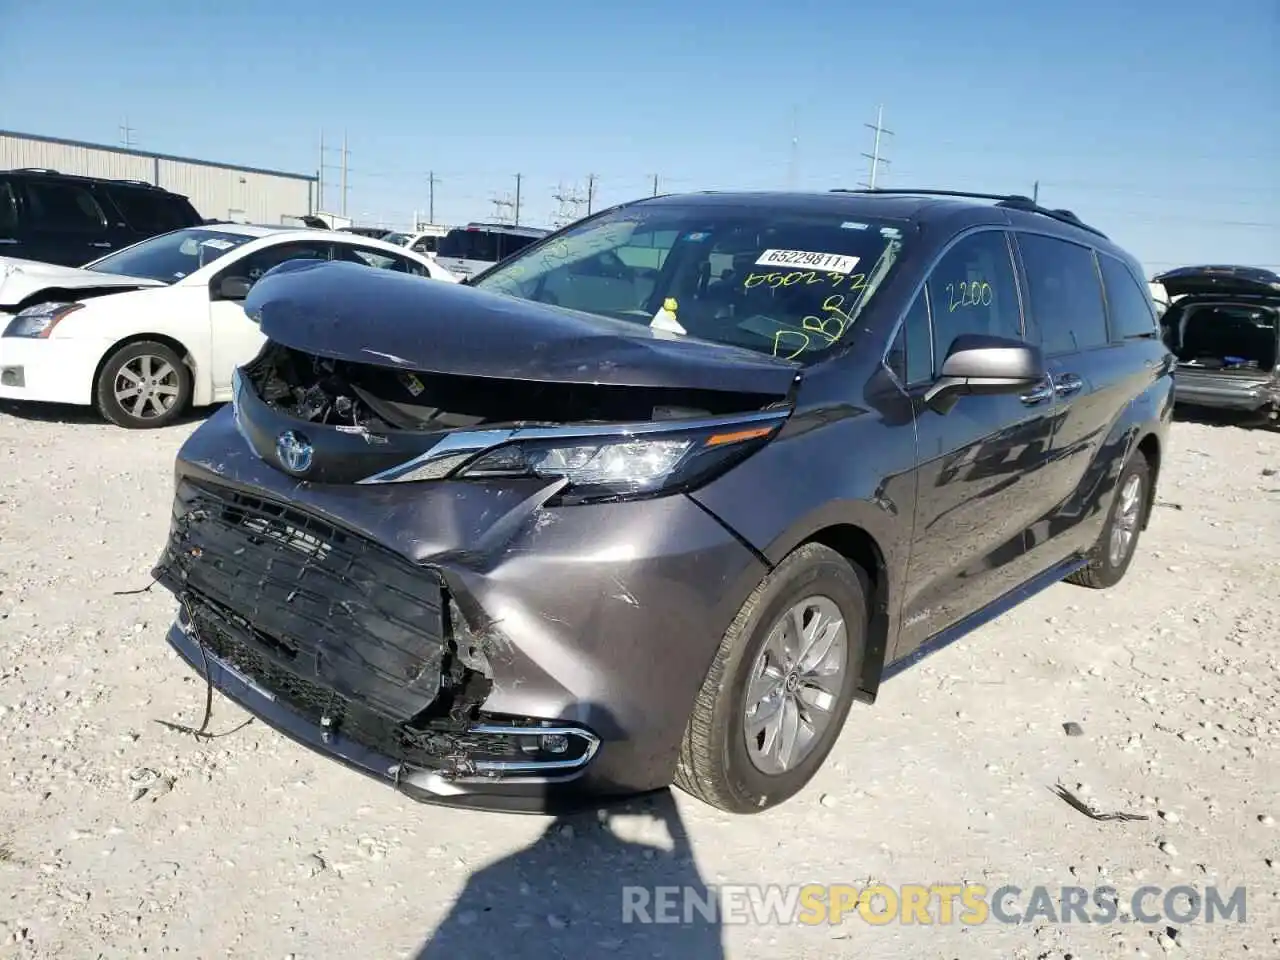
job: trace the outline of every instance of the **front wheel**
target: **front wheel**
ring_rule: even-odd
[[[192,398],[192,378],[190,370],[175,351],[164,343],[152,341],[139,341],[122,346],[110,355],[100,369],[95,386],[96,403],[103,416],[117,426],[134,429],[158,428],[170,424],[186,410]]]
[[[1150,466],[1143,452],[1135,452],[1121,473],[1107,520],[1097,541],[1087,557],[1088,563],[1084,568],[1065,578],[1070,583],[1096,589],[1105,589],[1118,584],[1125,575],[1135,553],[1138,540],[1146,517],[1151,477]]]
[[[682,790],[724,811],[753,814],[783,802],[801,790],[818,771],[838,739],[857,690],[863,662],[868,616],[866,576],[836,552],[820,544],[805,544],[788,556],[752,593],[725,634],[693,707],[677,765],[675,782]]]

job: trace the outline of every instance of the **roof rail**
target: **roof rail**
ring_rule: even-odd
[[[22,167],[20,168],[15,168],[10,172],[25,172],[51,174],[58,174],[58,171],[51,168],[35,167]]]
[[[164,189],[155,184],[144,180],[133,178],[115,178],[114,182],[122,183],[140,186],[160,190]]]
[[[1039,205],[1031,198],[1024,195],[997,194],[963,191],[931,189],[882,188],[860,189],[836,188],[830,192],[870,195],[934,196],[989,200],[994,201],[996,206],[1042,215],[1084,230],[1104,239],[1109,239],[1105,233],[1081,220],[1074,212],[1063,208],[1046,208]]]

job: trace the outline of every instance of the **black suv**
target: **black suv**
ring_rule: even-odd
[[[204,221],[187,198],[142,181],[105,179],[68,175],[45,169],[0,170],[0,255],[68,266],[80,266],[119,249],[161,233],[198,225]]]
[[[855,701],[872,703],[882,680],[1058,581],[1108,588],[1123,578],[1150,514],[1172,409],[1174,360],[1158,336],[1155,308],[1136,259],[1067,211],[1042,209],[1027,198],[921,191],[713,194],[655,197],[610,209],[547,236],[464,284],[442,284],[346,264],[292,261],[263,275],[244,305],[267,339],[258,357],[237,371],[233,403],[197,429],[178,454],[173,524],[154,576],[182,601],[167,640],[216,687],[291,736],[420,799],[478,806],[544,809],[676,784],[724,810],[756,812],[791,797],[822,765]]]

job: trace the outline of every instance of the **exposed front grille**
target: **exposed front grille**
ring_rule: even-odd
[[[304,679],[283,667],[261,651],[261,642],[245,625],[235,623],[209,603],[198,598],[189,603],[191,622],[199,642],[212,654],[266,690],[293,711],[335,733],[386,756],[419,768],[439,770],[452,774],[466,772],[468,760],[477,756],[501,759],[519,758],[511,738],[479,734],[468,734],[459,729],[445,729],[445,725],[417,727],[395,721],[341,695],[322,684]]]
[[[233,621],[239,619],[248,627],[243,643],[296,681],[333,691],[397,721],[406,721],[426,709],[438,695],[447,647],[444,624],[444,592],[438,576],[374,542],[297,509],[229,489],[184,481],[179,486],[169,548],[155,575],[164,583]]]

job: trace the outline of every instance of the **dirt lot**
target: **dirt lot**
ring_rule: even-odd
[[[515,957],[951,958],[1280,957],[1280,690],[1276,652],[1280,622],[1280,436],[1225,426],[1177,424],[1154,517],[1126,583],[1107,593],[1060,585],[885,686],[876,708],[856,710],[827,770],[795,801],[757,818],[723,817],[682,796],[564,822],[423,808],[301,749],[257,723],[204,744],[156,722],[199,723],[204,687],[162,642],[174,606],[164,592],[115,595],[144,585],[167,529],[172,455],[193,424],[147,434],[106,427],[89,417],[8,410],[0,425],[0,957],[106,958],[166,955],[266,958]],[[1115,886],[1122,906],[1141,885],[1247,886],[1247,922],[1081,923],[873,925],[855,915],[838,926],[622,924],[622,885],[874,883]],[[1050,791],[1060,781],[1099,809],[1147,814],[1147,820],[1094,822]],[[232,732],[247,715],[218,698],[212,729]],[[1067,736],[1063,723],[1078,722],[1084,735]]]

